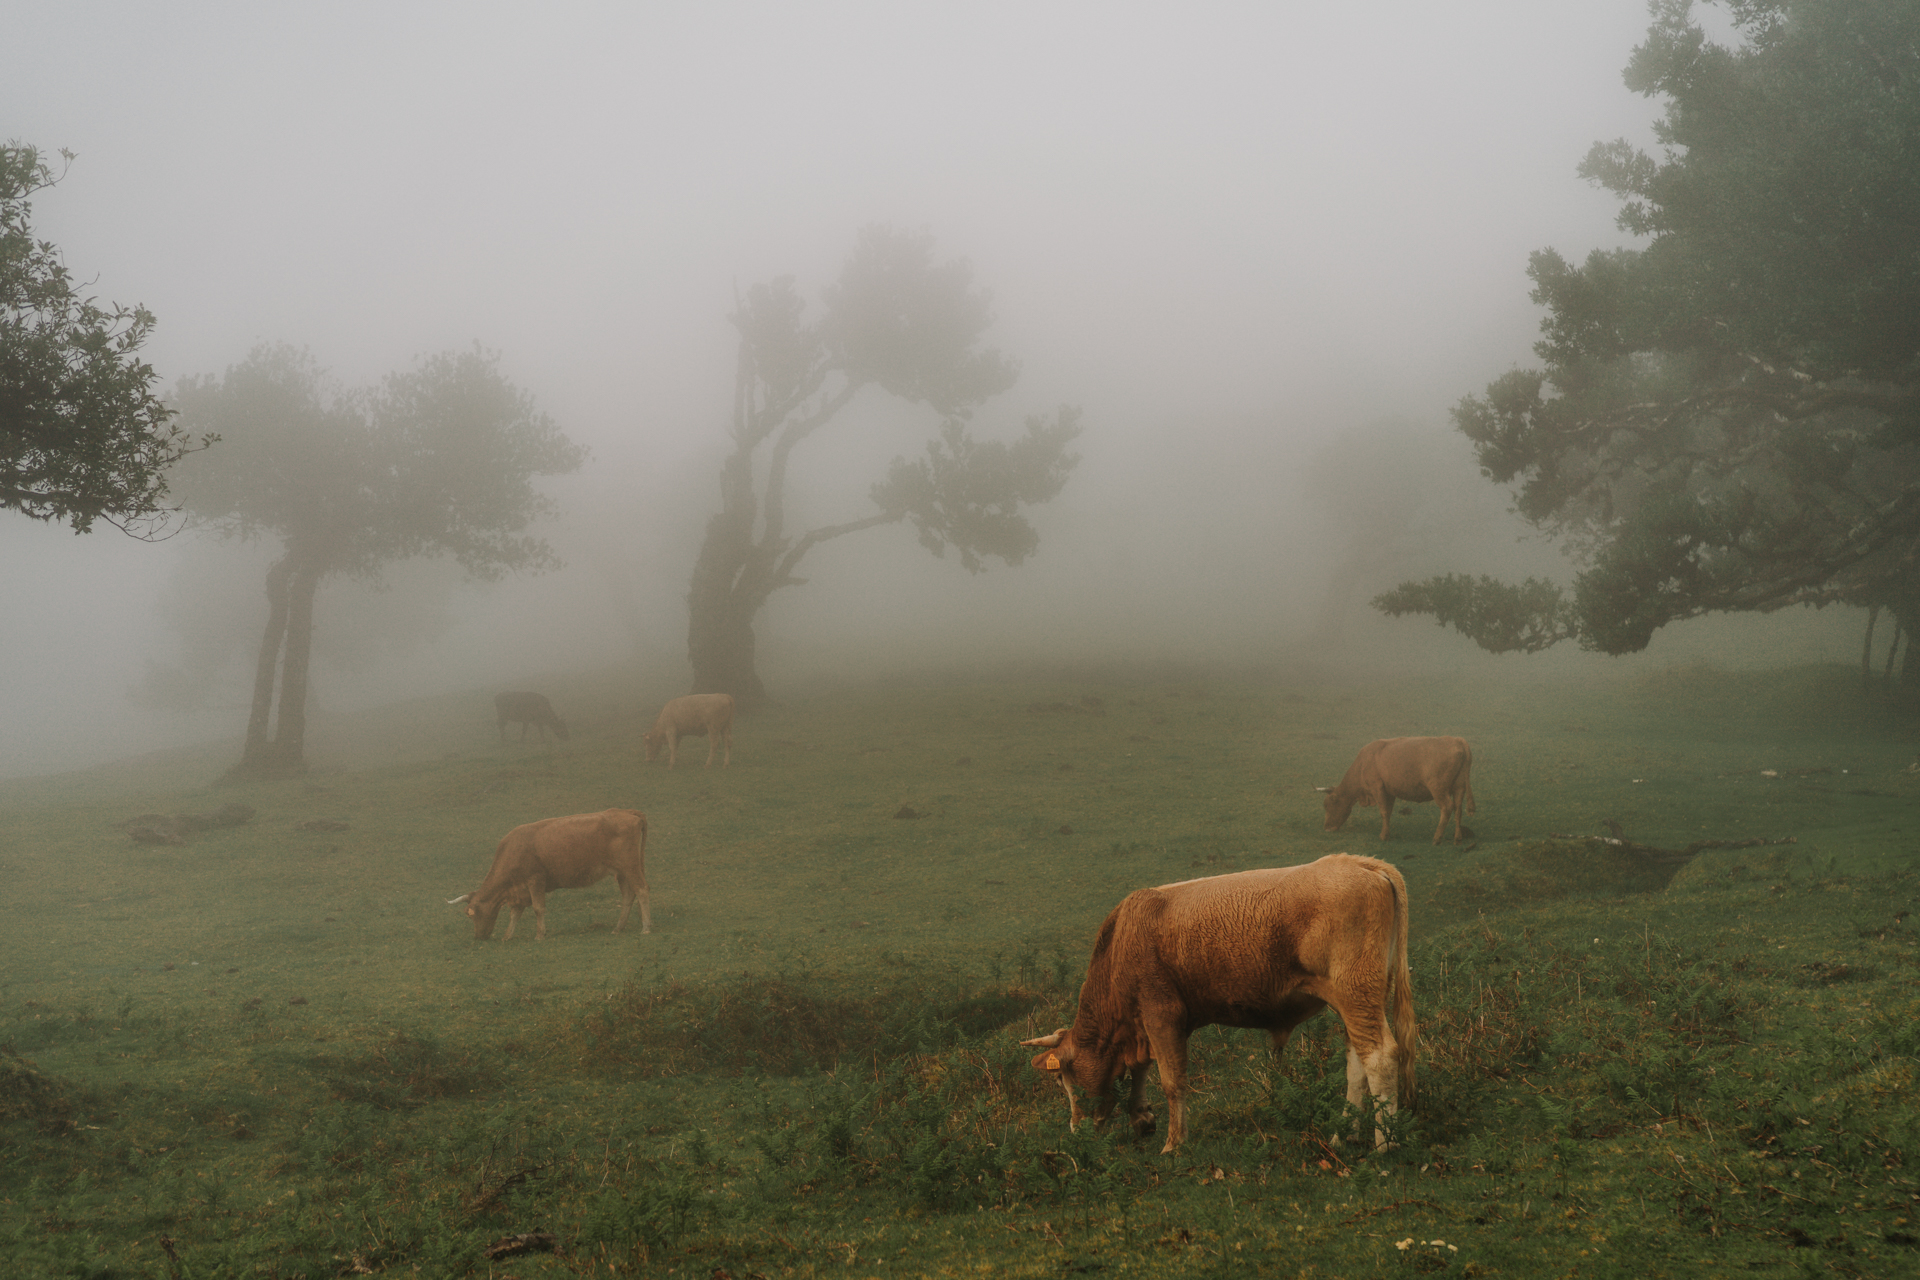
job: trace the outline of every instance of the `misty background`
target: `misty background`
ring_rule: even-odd
[[[1858,649],[1858,618],[1838,610],[1675,626],[1633,660],[1566,652],[1494,659],[1426,621],[1383,619],[1366,601],[1399,580],[1441,571],[1569,577],[1565,560],[1506,513],[1507,495],[1481,479],[1446,410],[1531,354],[1540,313],[1528,300],[1527,253],[1623,245],[1614,199],[1573,176],[1590,143],[1619,136],[1648,148],[1659,105],[1626,92],[1619,74],[1648,23],[1641,0],[1507,0],[1446,8],[1402,2],[1183,6],[807,4],[334,4],[300,9],[213,3],[28,3],[11,10],[0,58],[0,134],[79,159],[32,203],[34,227],[100,299],[151,307],[160,322],[144,352],[165,383],[226,370],[262,341],[304,345],[342,386],[365,386],[427,354],[481,343],[592,458],[577,474],[544,482],[562,513],[541,530],[567,563],[561,572],[478,586],[437,562],[392,567],[382,589],[333,577],[320,589],[313,674],[315,715],[458,689],[535,687],[566,674],[628,664],[684,692],[687,580],[717,488],[732,405],[734,292],[783,274],[816,300],[867,223],[926,229],[995,296],[993,344],[1022,362],[1022,380],[974,419],[979,434],[1010,438],[1027,416],[1065,402],[1083,408],[1082,461],[1058,499],[1031,512],[1042,547],[1025,566],[972,576],[893,526],[822,545],[759,618],[760,666],[775,696],[808,680],[1028,662],[1394,663],[1538,674],[1643,662],[1844,660]],[[44,772],[243,730],[272,551],[189,530],[158,546],[14,517],[0,520],[0,777]],[[794,525],[856,518],[892,456],[918,454],[935,421],[874,394],[794,458]]]

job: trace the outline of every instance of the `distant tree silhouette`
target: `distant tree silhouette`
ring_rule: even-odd
[[[230,537],[276,536],[283,550],[267,573],[268,618],[260,648],[240,775],[284,773],[302,768],[314,597],[320,582],[332,573],[374,578],[385,563],[422,555],[449,554],[473,576],[490,581],[509,569],[540,571],[557,563],[548,545],[524,530],[553,506],[533,486],[533,477],[573,471],[586,455],[497,370],[497,358],[479,349],[436,355],[364,392],[343,393],[331,388],[308,352],[283,345],[261,346],[223,376],[188,379],[176,395],[182,421],[220,433],[223,445],[182,468],[177,481],[188,510]],[[279,716],[272,716],[277,673]]]
[[[726,692],[749,707],[766,696],[755,662],[754,618],[775,590],[805,582],[794,571],[819,543],[867,529],[912,520],[922,544],[937,556],[952,546],[969,572],[983,571],[987,555],[1016,566],[1037,549],[1038,537],[1021,508],[1054,498],[1078,460],[1066,448],[1080,431],[1076,409],[1027,419],[1025,434],[1010,443],[974,440],[966,425],[976,406],[1011,387],[1018,375],[1014,361],[978,344],[991,319],[987,295],[973,287],[970,268],[963,261],[937,262],[931,236],[874,226],[863,232],[814,321],[789,277],[752,287],[730,317],[739,336],[731,452],[721,467],[721,510],[710,518],[689,589],[689,650],[695,692]],[[786,491],[790,455],[870,387],[928,412],[941,423],[919,459],[896,458],[870,491],[874,511],[796,534],[787,530]]]

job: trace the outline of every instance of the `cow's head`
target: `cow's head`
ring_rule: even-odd
[[[1076,1088],[1076,1057],[1073,1043],[1067,1038],[1071,1028],[1060,1028],[1050,1035],[1022,1041],[1023,1047],[1037,1047],[1042,1050],[1032,1060],[1033,1068],[1049,1075],[1059,1081],[1070,1103],[1070,1126],[1075,1129],[1084,1115]]]
[[[564,741],[569,740],[570,734],[564,723],[556,718],[553,722],[552,727],[558,739]]]
[[[465,903],[465,914],[474,921],[475,940],[486,940],[491,937],[499,912],[504,900],[498,896],[483,900],[477,891],[448,900],[449,904]]]
[[[1070,1104],[1070,1126],[1076,1129],[1080,1121],[1091,1116],[1097,1126],[1110,1118],[1118,1100],[1115,1079],[1129,1067],[1144,1070],[1147,1059],[1144,1044],[1137,1046],[1138,1052],[1129,1052],[1123,1045],[1112,1045],[1105,1053],[1077,1054],[1070,1036],[1071,1028],[1061,1028],[1047,1036],[1021,1042],[1023,1046],[1042,1049],[1032,1060],[1032,1067],[1059,1080]],[[1156,1122],[1153,1111],[1143,1106],[1136,1092],[1129,1105],[1134,1108],[1129,1118],[1136,1137],[1152,1133]],[[1082,1107],[1080,1098],[1083,1092],[1091,1099],[1091,1110]],[[1133,1088],[1138,1089],[1140,1077],[1136,1074]]]
[[[645,760],[650,763],[655,762],[666,739],[665,731],[654,730],[644,736]]]
[[[1340,788],[1315,788],[1324,792],[1325,831],[1331,832],[1339,830],[1348,819],[1355,804],[1355,797],[1349,794],[1344,794]]]

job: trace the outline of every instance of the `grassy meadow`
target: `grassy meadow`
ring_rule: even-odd
[[[655,708],[614,677],[549,691],[575,731],[566,744],[497,743],[488,692],[385,709],[326,727],[312,772],[283,782],[216,785],[228,753],[185,749],[0,789],[0,1275],[73,1277],[678,1276],[734,1280],[882,1275],[1896,1276],[1920,1271],[1920,717],[1869,702],[1843,667],[1738,673],[1700,666],[1581,682],[1523,677],[1359,682],[1288,675],[891,681],[797,696],[736,725],[733,767],[645,765],[640,743]],[[1388,857],[1411,891],[1421,1099],[1382,1155],[1340,1144],[1343,1049],[1330,1015],[1307,1025],[1277,1065],[1262,1034],[1209,1029],[1195,1036],[1190,1143],[1170,1158],[1116,1130],[1069,1132],[1065,1102],[1016,1042],[1067,1023],[1098,922],[1132,888],[1344,851]],[[551,895],[548,939],[477,942],[453,897],[478,885],[501,833],[525,820],[613,806],[647,811],[654,932],[613,934],[614,885]],[[1383,845],[1373,809],[1326,834],[1317,794],[1371,737],[1456,732],[1475,746],[1476,840],[1432,846],[1433,806],[1403,810]],[[253,820],[162,847],[131,842],[123,824],[139,813],[204,813],[233,802],[253,807]],[[1665,863],[1594,841],[1611,821],[1640,846],[1787,839]]]

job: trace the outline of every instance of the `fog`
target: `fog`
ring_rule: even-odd
[[[1154,6],[991,4],[148,5],[82,2],[11,12],[0,67],[5,136],[79,158],[33,205],[34,226],[99,298],[151,307],[160,323],[145,352],[165,383],[224,370],[262,341],[304,345],[344,385],[365,385],[427,353],[482,343],[593,458],[579,474],[547,482],[561,515],[542,530],[568,563],[553,575],[474,586],[443,565],[396,565],[384,591],[332,579],[318,600],[314,700],[324,710],[463,688],[504,687],[625,662],[683,678],[687,576],[716,490],[731,403],[734,290],[786,273],[815,299],[867,223],[927,229],[994,294],[993,344],[1022,361],[1022,381],[975,418],[993,436],[1063,402],[1083,408],[1082,461],[1060,498],[1033,513],[1042,548],[1025,566],[972,576],[893,527],[823,545],[760,618],[761,667],[770,685],[944,666],[1087,660],[1270,662],[1307,652],[1380,653],[1437,664],[1488,661],[1457,636],[1369,612],[1365,599],[1402,577],[1447,569],[1562,575],[1566,566],[1511,518],[1446,419],[1451,403],[1530,355],[1539,315],[1527,299],[1526,254],[1620,244],[1613,200],[1573,171],[1594,139],[1648,140],[1658,105],[1628,94],[1619,75],[1648,21],[1640,0]],[[0,515],[1,776],[36,773],[242,731],[271,551],[188,531],[156,545]],[[932,419],[873,395],[797,457],[790,499],[797,527],[858,517],[888,458],[918,452]],[[1766,652],[1844,657],[1831,617]]]

